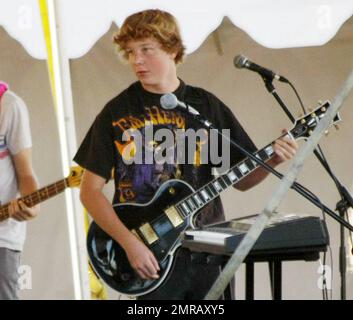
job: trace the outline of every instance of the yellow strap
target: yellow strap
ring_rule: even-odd
[[[95,299],[106,300],[107,298],[107,292],[105,287],[102,282],[98,279],[96,275],[92,269],[90,263],[88,267],[89,271],[89,277],[91,293],[92,298]],[[89,226],[89,219],[87,210],[84,207],[84,217],[86,234],[87,234]]]

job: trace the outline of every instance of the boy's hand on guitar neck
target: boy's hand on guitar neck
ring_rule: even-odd
[[[128,241],[124,248],[131,266],[137,273],[141,278],[146,280],[149,279],[153,280],[159,278],[158,272],[160,271],[159,265],[154,255],[148,248],[148,247],[132,234],[130,241]]]
[[[273,158],[268,162],[272,163],[275,166],[291,159],[294,157],[299,147],[296,141],[287,136],[283,136],[282,138],[277,139],[273,145],[273,149],[275,154]],[[289,130],[283,129],[281,134],[287,134]]]
[[[9,211],[10,217],[18,221],[27,221],[32,219],[36,217],[38,213],[39,209],[39,205],[37,205],[31,208],[26,206],[26,204],[22,201],[24,200],[13,200],[10,202]]]

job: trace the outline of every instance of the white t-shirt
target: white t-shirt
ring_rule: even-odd
[[[0,101],[0,202],[2,205],[19,196],[19,193],[14,165],[11,156],[15,155],[19,152],[32,146],[28,112],[25,104],[22,99],[10,91],[6,91]],[[0,222],[0,246],[14,250],[22,251],[26,234],[26,222],[19,222],[11,218]]]

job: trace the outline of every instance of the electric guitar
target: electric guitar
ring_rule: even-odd
[[[28,207],[32,207],[58,194],[62,192],[69,187],[76,187],[80,185],[83,172],[83,168],[78,166],[70,168],[70,173],[68,177],[40,189],[30,194],[18,199],[23,201]],[[1,206],[0,207],[0,221],[4,221],[10,217],[9,210],[10,202]]]
[[[100,228],[95,222],[91,223],[88,233],[87,244],[88,253],[92,264],[95,270],[108,285],[120,293],[137,296],[146,294],[158,288],[168,276],[172,266],[175,252],[181,243],[181,235],[187,228],[195,228],[195,222],[196,214],[208,203],[220,195],[222,191],[236,183],[256,169],[259,165],[248,157],[231,168],[224,174],[216,178],[196,191],[190,185],[183,181],[175,179],[169,180],[163,183],[149,202],[141,204],[135,203],[126,203],[113,205],[116,214],[135,236],[145,243],[155,256],[160,266],[159,279],[153,280],[142,280],[130,265],[127,257],[122,247]],[[308,138],[330,106],[330,102],[325,102],[311,113],[297,120],[291,130],[286,134],[295,139]],[[271,143],[253,155],[266,162],[275,154]],[[337,115],[332,124],[337,122],[341,119]]]

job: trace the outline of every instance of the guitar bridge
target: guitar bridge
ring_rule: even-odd
[[[165,213],[170,221],[174,227],[177,227],[183,223],[184,221],[174,206],[172,206],[165,210]]]
[[[149,223],[146,223],[140,227],[139,228],[140,231],[147,242],[150,245],[155,242],[159,239],[156,233],[152,227]]]

